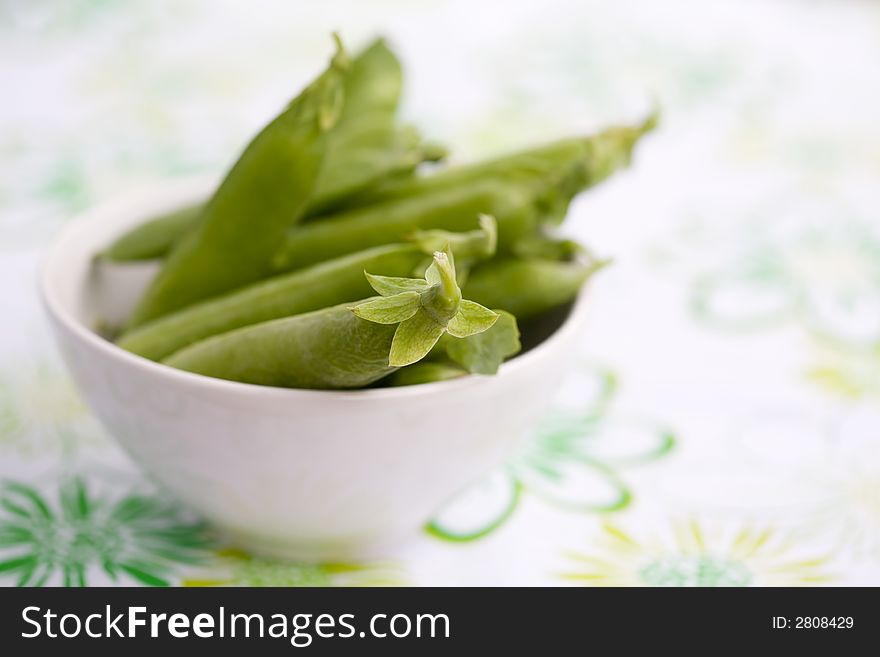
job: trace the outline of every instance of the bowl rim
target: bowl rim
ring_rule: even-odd
[[[91,330],[66,309],[52,283],[57,264],[72,238],[86,229],[113,223],[113,219],[137,206],[132,200],[142,199],[149,203],[168,196],[173,186],[194,191],[204,185],[205,180],[202,176],[161,182],[116,196],[74,216],[57,232],[44,252],[38,272],[38,285],[42,303],[49,316],[77,339],[126,367],[134,367],[185,386],[216,392],[292,400],[299,398],[322,398],[367,400],[400,399],[436,394],[482,384],[528,367],[579,327],[587,309],[588,284],[584,285],[573,302],[569,313],[553,333],[533,348],[503,363],[495,375],[470,374],[454,379],[407,386],[345,390],[286,388],[232,381],[180,370],[129,352]]]

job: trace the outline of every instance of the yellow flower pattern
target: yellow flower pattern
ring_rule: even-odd
[[[585,586],[724,587],[767,586],[803,586],[824,584],[834,580],[827,555],[801,556],[796,543],[779,531],[771,528],[754,526],[710,527],[696,520],[673,523],[662,532],[648,534],[645,530],[634,533],[609,522],[602,525],[599,535],[585,551],[568,552],[571,569],[560,574],[563,580]]]

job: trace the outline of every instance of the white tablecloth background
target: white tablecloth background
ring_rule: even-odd
[[[121,1],[0,3],[0,292],[0,584],[148,584],[695,585],[880,584],[880,125],[880,4],[851,0],[445,2]],[[243,142],[325,63],[335,28],[354,46],[386,33],[406,62],[406,116],[464,160],[639,117],[657,100],[663,108],[662,128],[639,147],[634,168],[577,200],[565,229],[616,263],[593,281],[593,315],[572,374],[555,409],[505,467],[452,503],[437,519],[442,531],[427,532],[381,563],[306,565],[262,560],[227,548],[143,476],[81,406],[53,348],[35,292],[35,271],[44,247],[57,228],[79,211],[114,195],[160,179],[224,170]],[[495,528],[472,540],[451,542],[447,534],[464,528]]]

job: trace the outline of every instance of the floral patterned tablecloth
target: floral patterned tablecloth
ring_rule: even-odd
[[[0,81],[5,92],[0,117],[0,308],[0,582],[4,584],[289,585],[880,585],[880,76],[880,4],[853,0],[542,2],[168,2],[60,0],[40,3],[0,3]],[[577,201],[565,228],[616,263],[593,281],[593,317],[556,406],[501,468],[451,502],[415,541],[380,563],[310,565],[262,559],[220,544],[203,523],[161,492],[128,460],[83,407],[56,355],[35,292],[35,270],[50,235],[76,213],[115,194],[158,179],[222,170],[242,143],[327,58],[330,31],[338,27],[352,44],[385,32],[403,55],[409,76],[405,113],[463,160],[641,115],[655,99],[663,107],[663,127],[640,146],[635,167]]]

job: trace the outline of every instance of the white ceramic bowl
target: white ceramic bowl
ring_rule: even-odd
[[[419,530],[449,498],[500,462],[511,446],[547,406],[568,362],[587,309],[583,293],[561,328],[537,347],[505,364],[495,377],[470,376],[457,380],[407,387],[353,391],[317,391],[273,388],[226,381],[175,370],[128,353],[93,332],[97,320],[123,318],[152,274],[152,267],[95,265],[92,256],[118,235],[146,218],[205,196],[213,181],[186,181],[130,195],[89,212],[68,224],[51,246],[41,276],[41,293],[64,359],[88,405],[131,457],[172,493],[211,522],[236,545],[263,554],[306,560],[354,560],[376,557]]]

